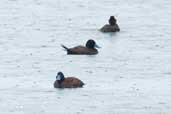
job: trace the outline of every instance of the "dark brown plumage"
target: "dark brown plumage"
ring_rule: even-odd
[[[100,30],[102,32],[116,32],[120,31],[120,29],[118,25],[117,24],[113,25],[111,25],[107,24],[103,26]]]
[[[98,47],[94,40],[88,40],[86,44],[86,46],[78,46],[71,48],[67,48],[66,46],[62,45],[62,46],[67,52],[67,54],[84,55],[93,55],[98,53],[98,51],[95,47],[99,48],[99,45]]]
[[[117,23],[116,24],[117,21],[114,16],[110,16],[109,22],[110,23],[105,25],[99,30],[102,32],[116,32],[120,31],[120,29]]]
[[[84,83],[79,79],[74,77],[69,77],[65,78],[62,72],[58,72],[57,76],[56,77],[56,81],[54,83],[54,87],[57,88],[74,88],[83,87]]]

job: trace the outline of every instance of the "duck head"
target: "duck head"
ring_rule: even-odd
[[[114,16],[110,16],[109,23],[111,25],[115,25],[116,24],[116,20]]]
[[[94,40],[91,39],[87,41],[86,44],[87,49],[88,48],[93,48],[91,49],[96,48],[100,48],[96,43]]]
[[[63,73],[62,72],[58,72],[56,77],[56,81],[57,80],[59,84],[63,82],[65,78]]]

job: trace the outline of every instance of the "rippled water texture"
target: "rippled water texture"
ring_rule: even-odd
[[[171,112],[171,22],[171,0],[1,0],[0,3],[0,114],[170,114]],[[88,39],[95,39],[98,45],[102,47],[99,51],[99,54],[94,56],[69,56],[59,45],[64,44],[69,47],[75,46],[81,44],[83,46]],[[72,89],[54,89],[53,84],[57,71],[63,71],[66,76],[74,76],[79,78],[86,84],[84,88]],[[97,30],[107,23],[109,15],[115,15],[118,21],[121,31],[115,34],[102,33]]]

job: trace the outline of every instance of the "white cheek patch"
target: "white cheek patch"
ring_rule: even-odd
[[[56,80],[61,80],[61,76],[59,75],[58,74]]]

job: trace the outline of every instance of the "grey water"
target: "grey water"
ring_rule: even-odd
[[[171,22],[171,0],[79,0],[1,0],[0,3],[0,114],[167,114],[171,113]],[[77,56],[67,55],[65,51],[61,48],[61,44],[71,47],[78,45],[84,45],[88,39],[93,39],[102,47],[97,55],[89,55]],[[67,76],[74,76],[80,79],[86,84],[83,88],[71,89],[54,89],[53,85],[57,71],[61,71]],[[120,27],[121,31],[117,33],[102,33],[98,30],[107,22],[110,15],[115,16]]]

